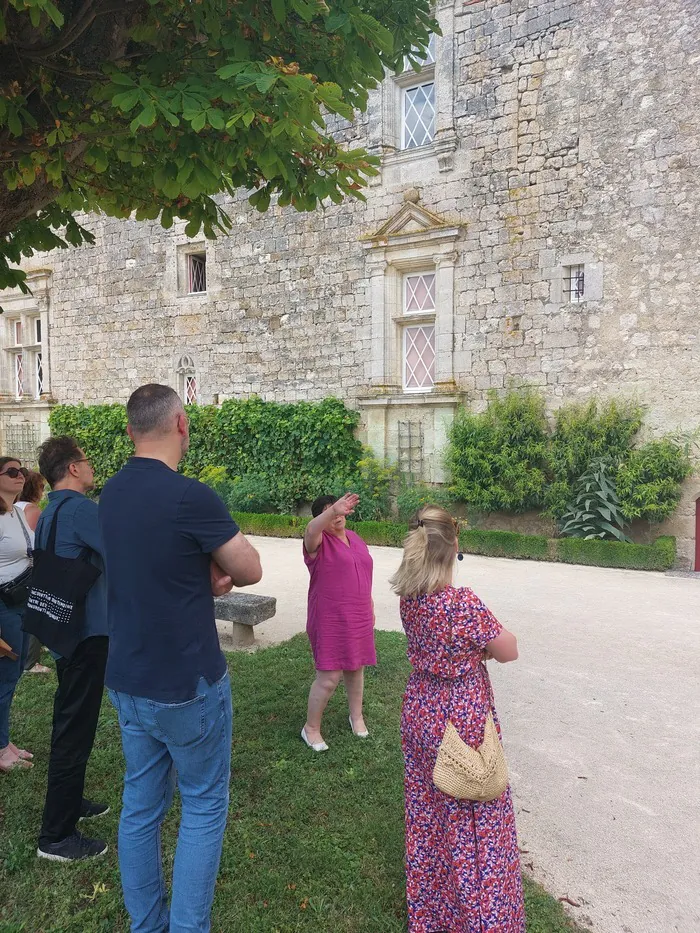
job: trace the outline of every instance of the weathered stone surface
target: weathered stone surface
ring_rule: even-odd
[[[215,611],[220,643],[223,650],[234,650],[255,645],[254,627],[276,615],[276,598],[248,593],[232,593],[215,599]]]
[[[97,245],[28,259],[27,269],[52,269],[49,320],[52,394],[61,402],[123,401],[138,384],[153,380],[178,386],[177,361],[187,352],[195,362],[201,402],[255,394],[277,401],[312,400],[333,394],[363,411],[366,439],[369,413],[362,400],[377,392],[373,369],[373,315],[378,293],[361,237],[379,229],[418,190],[421,205],[460,228],[453,273],[454,308],[451,341],[453,384],[450,397],[481,407],[488,391],[526,383],[544,388],[550,410],[567,401],[612,396],[638,399],[647,406],[647,435],[694,429],[700,421],[700,337],[698,321],[700,216],[696,184],[700,165],[700,35],[697,5],[687,0],[642,0],[631,8],[624,0],[511,0],[466,4],[440,1],[437,12],[445,37],[437,42],[437,138],[434,146],[409,153],[396,151],[396,123],[400,97],[390,78],[371,96],[368,114],[337,128],[342,141],[385,155],[381,176],[368,189],[366,203],[349,202],[307,215],[275,207],[262,216],[249,206],[244,193],[227,204],[234,222],[232,235],[206,245],[209,290],[205,296],[183,294],[177,259],[188,242],[181,223],[166,233],[157,224],[88,217]],[[393,373],[381,391],[407,400],[368,432],[378,451],[395,457],[399,418],[423,426],[423,465],[438,461],[447,421],[443,410],[406,399]],[[572,306],[561,301],[562,257],[585,253],[595,296]],[[700,495],[700,477],[688,480],[679,514],[659,531],[676,534],[686,562],[693,551],[695,501]],[[400,354],[400,328],[390,320],[382,333],[387,360]],[[517,339],[507,333],[519,316]]]

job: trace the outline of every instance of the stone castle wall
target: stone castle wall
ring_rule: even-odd
[[[464,3],[440,0],[437,13],[445,36],[436,44],[437,134],[435,145],[415,153],[397,153],[391,123],[396,91],[391,78],[373,95],[367,116],[339,130],[345,139],[385,156],[381,177],[367,189],[367,203],[351,202],[306,216],[278,207],[260,216],[242,196],[230,204],[233,233],[207,246],[208,290],[204,296],[182,294],[183,252],[188,243],[180,226],[166,233],[156,225],[91,218],[86,223],[98,236],[95,247],[50,253],[27,267],[52,269],[50,335],[52,395],[60,402],[122,400],[143,381],[176,382],[177,360],[186,352],[194,359],[202,402],[254,393],[268,399],[291,401],[337,395],[373,418],[369,402],[400,401],[401,416],[423,420],[429,438],[445,437],[435,420],[444,408],[406,397],[390,367],[377,379],[377,342],[392,340],[390,327],[378,330],[370,274],[371,252],[364,241],[403,208],[406,193],[459,232],[454,243],[454,309],[450,342],[438,351],[450,354],[453,383],[447,409],[460,397],[480,407],[488,390],[526,383],[543,388],[552,409],[565,400],[611,396],[636,398],[649,407],[646,422],[651,435],[700,425],[700,354],[697,297],[700,292],[700,216],[697,179],[700,165],[700,12],[690,0],[629,3],[618,0],[481,0]],[[692,550],[694,501],[700,496],[700,480],[689,480],[681,511],[668,529],[678,534],[685,556]],[[566,303],[562,294],[563,268],[584,262],[589,296],[582,303]],[[396,417],[368,425],[375,445],[396,453]]]

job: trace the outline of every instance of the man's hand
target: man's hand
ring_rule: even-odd
[[[231,577],[220,567],[216,561],[212,557],[211,561],[210,570],[212,594],[216,597],[225,595],[231,591],[233,587],[233,582]]]

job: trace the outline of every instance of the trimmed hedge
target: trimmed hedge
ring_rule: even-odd
[[[553,540],[553,559],[561,562],[594,566],[639,570],[666,571],[673,567],[676,557],[676,542],[674,537],[666,536],[657,539],[653,545],[642,545],[596,539],[590,540],[575,538],[562,538]]]
[[[485,556],[558,562],[623,569],[665,571],[673,568],[676,557],[676,539],[669,536],[658,538],[653,545],[630,544],[613,541],[572,538],[549,539],[543,536],[527,535],[501,531],[470,530],[460,532],[460,548],[466,553]],[[233,517],[245,534],[291,538],[301,538],[310,519],[296,516],[271,514],[233,513]],[[348,522],[348,527],[360,535],[367,544],[378,546],[401,547],[408,528],[405,523],[368,522]]]
[[[545,536],[530,535],[501,531],[467,530],[460,533],[460,548],[466,553],[497,557],[520,559],[545,560],[550,559],[549,550],[549,541]]]

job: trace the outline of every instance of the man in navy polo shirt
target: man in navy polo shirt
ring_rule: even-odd
[[[103,487],[98,510],[107,572],[109,648],[106,683],[120,722],[126,770],[118,844],[124,898],[134,931],[141,933],[179,933],[210,930],[210,916],[228,809],[232,720],[230,683],[215,624],[213,596],[260,581],[262,574],[258,553],[239,530],[221,499],[209,487],[175,472],[190,442],[187,417],[179,396],[169,387],[152,384],[137,389],[127,403],[128,432],[135,445],[135,456]],[[172,897],[169,911],[161,863],[160,827],[171,802],[175,779],[181,795],[182,813],[173,874]]]

